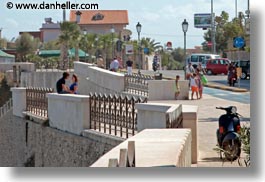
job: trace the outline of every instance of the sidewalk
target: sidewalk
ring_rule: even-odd
[[[206,87],[218,89],[230,91],[237,92],[248,92],[248,90],[243,88],[233,87],[228,86],[226,85],[213,82],[208,82],[208,83],[207,85],[203,85]]]
[[[228,85],[212,82],[211,81],[209,82],[205,85],[204,86],[206,87],[218,89],[230,91],[235,92],[249,92],[249,90],[242,88],[234,87],[226,86]],[[172,80],[174,80],[174,78],[168,77],[163,77],[163,79]]]
[[[198,164],[192,166],[197,167],[239,167],[237,161],[233,162],[234,163],[228,162],[222,163],[217,152],[212,149],[216,147],[217,140],[216,142],[216,130],[218,127],[218,119],[221,114],[224,114],[224,112],[220,110],[216,110],[215,107],[220,106],[226,107],[231,105],[237,107],[238,113],[244,116],[241,120],[241,125],[249,124],[250,118],[250,104],[245,104],[237,102],[226,100],[221,99],[204,94],[203,99],[197,100],[181,100],[159,101],[151,101],[153,102],[177,104],[193,105],[197,105],[199,107],[198,116],[198,141],[199,155]],[[242,150],[241,157],[244,157],[244,152]]]

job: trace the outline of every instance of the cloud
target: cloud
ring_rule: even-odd
[[[9,18],[7,18],[5,19],[6,25],[7,26],[10,28],[18,28],[19,24],[16,20]]]

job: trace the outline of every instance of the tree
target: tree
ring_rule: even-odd
[[[59,43],[61,44],[61,48],[60,65],[60,69],[66,70],[68,66],[68,51],[70,46],[73,45],[76,47],[76,51],[75,56],[76,58],[78,55],[78,49],[77,49],[79,42],[80,29],[78,25],[75,23],[66,21],[61,23],[60,22],[61,34],[59,37]]]
[[[4,49],[7,48],[7,41],[8,43],[7,39],[3,38],[0,38],[0,49]]]
[[[164,47],[160,45],[160,42],[155,42],[155,40],[150,38],[142,38],[140,42],[141,42],[141,47],[144,48],[148,48],[149,50],[148,55],[152,54],[158,50],[159,48],[163,48]]]
[[[26,61],[26,55],[32,53],[33,53],[38,49],[39,45],[39,39],[34,39],[31,35],[27,33],[22,33],[24,34],[20,35],[16,41],[16,48],[18,55],[18,60],[24,62]]]
[[[42,49],[47,50],[56,50],[60,49],[60,46],[58,40],[51,40],[53,41],[49,41],[45,43],[44,44],[43,42]]]
[[[82,35],[80,39],[80,43],[79,45],[81,49],[85,50],[85,53],[86,51],[89,55],[93,55],[96,51],[95,48],[97,43],[96,40],[97,35],[95,34],[84,34],[86,35]]]
[[[232,21],[228,22],[229,16],[228,12],[222,11],[221,15],[215,17],[216,31],[215,38],[216,36],[216,49],[218,53],[222,52],[226,49],[228,44],[227,45],[228,40],[233,39],[233,37],[237,36],[241,36],[244,35],[243,22],[243,13],[241,12],[238,14],[240,15],[239,18],[234,18]],[[205,51],[210,51],[210,47],[207,44],[207,42],[211,42],[211,30],[208,30],[204,35],[205,42],[203,43],[202,43],[204,52]]]

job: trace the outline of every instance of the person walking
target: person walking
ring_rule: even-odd
[[[128,75],[132,75],[132,69],[133,61],[131,61],[131,57],[128,57],[128,59],[126,63],[127,69],[127,73]]]
[[[196,96],[196,98],[199,99],[198,92],[198,81],[196,73],[193,73],[190,77],[190,82],[192,94],[191,92],[191,99],[194,100],[193,97],[195,92]]]

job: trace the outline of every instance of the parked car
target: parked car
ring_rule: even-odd
[[[235,60],[235,65],[236,67],[240,67],[242,68],[242,72],[241,79],[247,79],[249,77],[250,79],[250,61],[248,60],[249,61],[243,60],[237,60],[236,62]]]
[[[196,67],[200,64],[198,63],[201,63],[203,68],[207,65],[206,64],[207,60],[221,58],[219,55],[211,54],[201,54],[197,53],[199,54],[191,54],[191,55],[187,57],[186,61],[186,65],[189,63],[187,62],[191,62],[193,67],[196,68],[198,68]]]
[[[217,74],[224,74],[226,75],[228,71],[227,68],[227,67],[230,62],[227,58],[217,58],[219,59],[214,59],[208,60],[208,61],[206,65],[206,72],[208,75]]]

